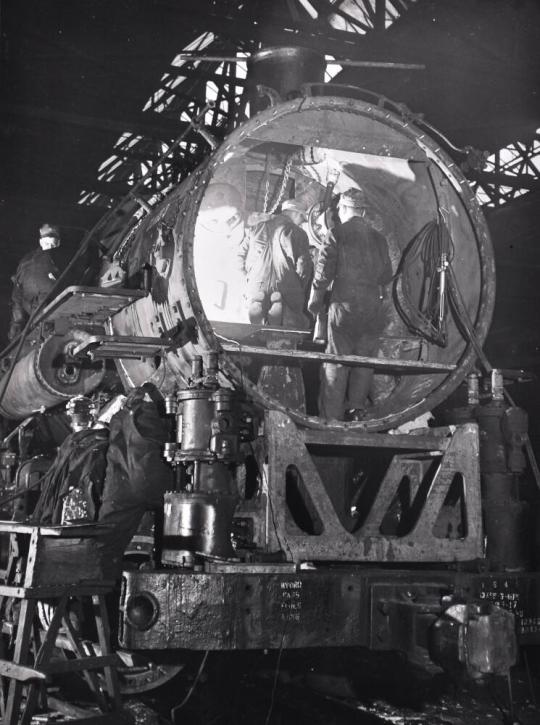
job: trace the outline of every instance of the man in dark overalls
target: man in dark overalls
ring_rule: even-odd
[[[250,322],[304,329],[308,327],[309,319],[305,313],[307,291],[312,269],[308,238],[300,224],[306,217],[305,210],[294,200],[286,200],[282,206],[282,213],[262,219],[250,227],[243,243],[244,254],[241,264],[246,277],[246,301]]]
[[[338,204],[338,214],[341,223],[330,232],[321,246],[315,270],[308,308],[315,317],[321,310],[327,290],[331,289],[328,316],[328,341],[326,352],[333,354],[371,356],[376,353],[378,341],[385,325],[382,288],[392,280],[392,268],[386,239],[365,221],[366,199],[362,188],[351,188],[341,194]],[[325,418],[341,420],[361,420],[366,405],[373,377],[373,368],[328,363],[323,365],[319,401],[319,414]]]
[[[14,284],[13,288],[11,306],[11,321],[8,336],[9,340],[16,338],[21,332],[32,313],[50,293],[59,275],[59,271],[54,258],[54,251],[60,244],[60,235],[57,227],[46,223],[40,227],[39,248],[23,257],[12,280]]]

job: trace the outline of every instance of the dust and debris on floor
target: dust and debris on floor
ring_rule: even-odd
[[[386,653],[380,656],[356,651],[314,650],[307,652],[210,653],[204,668],[199,674],[200,657],[193,656],[192,666],[187,666],[169,683],[153,691],[125,698],[125,710],[129,722],[141,725],[540,725],[540,657],[528,668],[522,663],[513,669],[509,686],[506,678],[490,678],[481,683],[457,682],[442,673],[428,673],[416,670],[400,657]],[[34,720],[34,725],[57,722],[53,714],[50,720]],[[69,700],[70,691],[62,694]]]

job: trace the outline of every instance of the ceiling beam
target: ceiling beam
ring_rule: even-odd
[[[217,73],[199,67],[195,68],[183,66],[169,66],[167,72],[172,75],[181,75],[185,76],[187,81],[192,79],[197,80],[213,81],[217,84],[222,83],[228,83],[240,86],[246,86],[247,80],[243,78],[239,78],[235,75],[227,73]],[[204,61],[204,56],[201,58],[194,58],[194,60],[200,60]],[[173,92],[168,89],[163,89],[167,92]],[[192,100],[197,101],[196,96]]]
[[[220,14],[194,7],[190,12],[190,22],[200,30],[212,31],[221,37],[227,37],[237,41],[238,37],[257,43],[278,43],[288,45],[302,45],[326,53],[330,53],[340,57],[346,52],[349,57],[356,57],[357,43],[363,36],[359,33],[338,30],[329,25],[327,21],[305,20],[299,23],[290,18],[281,19],[281,23],[265,17],[263,22],[259,22],[257,18],[238,15]]]
[[[122,181],[113,181],[109,182],[94,180],[89,185],[84,185],[80,192],[80,195],[93,194],[99,194],[107,197],[111,199],[120,199],[129,194],[134,187]],[[150,195],[152,192],[151,188],[147,190],[139,188],[138,191],[139,195],[144,194],[146,190]]]
[[[540,189],[540,178],[536,178],[531,175],[525,174],[520,174],[512,175],[499,172],[481,171],[479,172],[473,172],[466,174],[469,178],[481,184],[493,184],[497,186],[506,186],[515,189],[521,189],[536,190]]]

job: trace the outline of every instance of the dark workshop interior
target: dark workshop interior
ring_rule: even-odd
[[[526,0],[0,0],[0,436],[0,720],[7,725],[74,722],[194,725],[396,723],[400,725],[534,724],[540,721],[540,327],[540,2]]]

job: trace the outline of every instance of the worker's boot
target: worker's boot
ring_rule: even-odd
[[[257,293],[248,301],[248,316],[251,323],[256,324],[262,324],[264,321],[267,305],[264,293]]]
[[[282,296],[280,292],[273,292],[270,297],[270,307],[267,314],[268,324],[271,325],[281,325],[283,320],[283,305]]]

